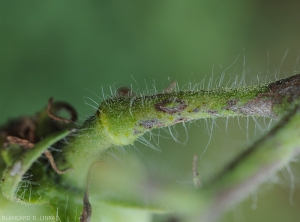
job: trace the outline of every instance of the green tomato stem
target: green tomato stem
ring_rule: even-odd
[[[83,128],[69,138],[70,142],[63,150],[60,163],[62,168],[71,167],[76,175],[74,178],[72,174],[67,174],[63,176],[63,180],[68,181],[75,186],[84,187],[85,183],[85,176],[91,163],[97,160],[102,152],[110,147],[127,145],[132,143],[145,133],[153,129],[170,126],[180,122],[186,122],[204,118],[228,117],[241,116],[260,116],[274,118],[282,116],[289,110],[293,108],[295,103],[298,102],[300,93],[300,75],[296,75],[270,84],[233,89],[221,88],[213,90],[185,91],[163,93],[151,96],[136,97],[132,96],[118,97],[106,100],[101,104],[95,115],[88,119],[84,124]]]

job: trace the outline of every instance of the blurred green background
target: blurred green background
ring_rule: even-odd
[[[5,122],[9,118],[33,114],[45,106],[49,97],[70,102],[77,108],[82,121],[95,111],[86,102],[94,105],[90,98],[101,104],[102,92],[110,94],[110,86],[131,86],[136,91],[142,92],[147,88],[161,90],[168,85],[170,81],[175,80],[181,85],[200,82],[205,78],[205,87],[213,74],[213,86],[218,84],[222,72],[226,73],[223,85],[244,73],[246,84],[257,83],[256,75],[263,82],[300,73],[299,55],[300,45],[300,4],[296,1],[239,1],[235,0],[223,1],[212,0],[196,1],[136,1],[7,1],[1,0],[0,5],[0,104],[1,110],[0,123]],[[226,120],[206,121],[199,121],[195,124],[186,124],[188,135],[182,126],[176,127],[181,143],[177,143],[166,133],[160,132],[168,138],[161,137],[159,143],[160,153],[138,143],[134,143],[136,148],[125,148],[129,154],[141,159],[150,170],[167,177],[175,183],[192,183],[191,165],[194,152],[201,156],[208,143],[207,150],[199,162],[199,170],[203,180],[208,179],[244,148],[267,130],[269,120],[257,119],[258,124],[249,117],[248,119],[229,119],[227,128]],[[220,221],[296,221],[300,216],[299,210],[300,204],[300,166],[297,160],[291,165],[292,175],[285,169],[276,177],[263,186],[249,198],[224,216]]]

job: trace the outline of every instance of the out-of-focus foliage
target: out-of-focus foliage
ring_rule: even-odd
[[[227,69],[223,87],[231,77],[241,76],[244,70],[247,84],[255,83],[257,74],[262,81],[275,78],[275,73],[280,77],[288,76],[300,71],[298,60],[300,32],[299,27],[300,16],[299,11],[300,4],[296,1],[274,1],[270,2],[254,1],[155,1],[143,2],[135,0],[127,1],[12,1],[2,0],[0,4],[0,104],[1,110],[0,123],[10,118],[27,114],[31,115],[45,106],[49,97],[70,102],[78,109],[82,120],[95,111],[83,101],[96,106],[91,100],[82,97],[88,96],[100,104],[102,96],[102,86],[105,93],[110,94],[109,86],[132,85],[133,89],[142,91],[155,85],[157,89],[162,89],[169,84],[168,78],[178,81],[181,86],[190,82],[201,82],[205,77],[207,87],[209,77],[214,76],[213,86],[218,82],[222,72]],[[211,122],[201,121],[188,127],[188,143],[184,146],[169,139],[160,138],[160,153],[138,143],[134,144],[139,151],[125,146],[128,155],[132,154],[144,161],[149,170],[182,184],[192,182],[191,166],[193,154],[201,155],[209,142],[206,154],[199,161],[199,170],[204,180],[209,178],[256,137],[263,133],[269,122],[264,125],[264,120],[257,120],[263,130],[258,127],[252,119],[229,119],[228,128],[225,120],[216,120],[211,134]],[[276,185],[265,185],[256,192],[254,196],[225,216],[222,221],[242,220],[249,221],[292,221],[299,217],[300,192],[298,162],[292,166],[293,176],[285,170],[276,182]],[[30,213],[27,207],[24,214],[22,208],[16,205],[7,208],[6,202],[0,200],[0,216],[12,214],[36,215],[36,208]],[[184,128],[178,126],[179,140],[183,142],[187,139]]]

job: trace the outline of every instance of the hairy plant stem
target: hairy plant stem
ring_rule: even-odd
[[[300,75],[296,75],[289,78],[285,79],[269,84],[251,87],[246,87],[235,89],[229,89],[221,88],[213,90],[187,91],[174,92],[141,97],[119,97],[107,100],[102,103],[94,116],[88,119],[81,130],[75,135],[70,136],[70,143],[63,149],[63,153],[61,161],[61,168],[71,167],[77,175],[76,177],[67,174],[63,176],[65,181],[80,187],[84,187],[84,179],[89,167],[92,162],[97,160],[102,152],[108,148],[114,146],[121,146],[131,144],[142,135],[146,132],[155,128],[159,128],[173,125],[177,123],[206,118],[242,116],[261,116],[275,118],[281,116],[293,107],[293,105],[298,100],[300,93]]]

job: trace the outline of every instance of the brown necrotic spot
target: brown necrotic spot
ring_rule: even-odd
[[[232,100],[227,101],[227,106],[226,106],[222,109],[227,110],[233,110],[238,101],[239,100],[234,99]]]
[[[184,110],[187,106],[186,102],[178,99],[174,100],[164,100],[161,102],[157,103],[154,105],[156,110],[159,111],[164,112],[169,114],[173,114],[178,113]]]
[[[273,117],[274,115],[272,112],[272,102],[269,100],[262,99],[259,95],[257,97],[242,105],[240,105],[238,104],[238,100],[229,100],[227,103],[228,105],[222,109],[226,110],[230,110],[234,112],[243,114],[244,115],[253,115],[268,116]]]
[[[148,120],[144,120],[140,121],[140,126],[142,126],[146,129],[152,129],[154,127],[160,127],[164,126],[164,124],[156,119],[152,119]]]
[[[238,108],[241,113],[249,115],[260,115],[264,116],[277,117],[273,110],[274,105],[278,104],[282,104],[285,99],[290,104],[300,99],[300,74],[297,75],[293,76],[285,79],[279,80],[273,83],[269,84],[270,91],[266,93],[262,93],[258,94],[256,98],[250,101],[244,105]]]
[[[208,110],[207,112],[212,115],[217,115],[219,113],[215,110]]]
[[[234,100],[230,100],[227,102],[228,106],[231,106],[236,105],[237,101],[235,98]]]
[[[290,103],[294,101],[300,97],[300,74],[298,74],[288,78],[276,81],[277,82],[272,83],[269,85],[270,89],[270,92],[262,94],[259,95],[264,96],[268,96],[273,98],[273,104],[281,104],[283,99],[286,98],[289,103],[290,101]]]
[[[175,123],[186,122],[190,120],[188,118],[180,117],[178,118],[173,122]]]

